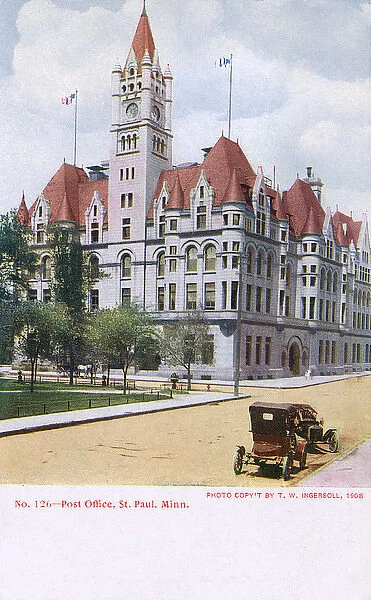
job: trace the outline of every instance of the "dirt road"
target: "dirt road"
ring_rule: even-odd
[[[325,451],[309,455],[307,469],[299,473],[294,472],[289,482],[263,477],[255,468],[237,477],[233,473],[232,464],[236,443],[251,447],[248,413],[249,404],[260,399],[276,402],[306,402],[312,404],[325,419],[325,427],[335,426],[339,430],[342,452],[370,435],[371,377],[361,377],[307,388],[286,390],[255,388],[244,388],[243,392],[252,396],[248,399],[240,399],[217,404],[144,415],[53,430],[30,433],[0,439],[0,483],[6,484],[49,485],[192,485],[258,487],[296,485],[317,468],[335,456]]]

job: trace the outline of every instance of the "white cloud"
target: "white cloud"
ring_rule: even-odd
[[[232,3],[220,0],[195,0],[185,3],[151,0],[148,12],[163,68],[170,62],[174,77],[174,161],[179,162],[202,159],[201,147],[212,145],[227,126],[228,70],[213,68],[214,59],[234,53],[233,137],[238,139],[254,167],[261,163],[269,176],[275,164],[282,189],[290,186],[299,170],[301,174],[309,163],[325,181],[328,201],[334,208],[337,203],[359,215],[367,209],[367,183],[370,112],[369,89],[364,58],[367,45],[366,28],[368,5],[350,6],[347,2],[275,0],[236,0]],[[1,185],[0,213],[18,204],[24,187],[29,205],[43,188],[65,158],[71,162],[73,150],[73,107],[62,106],[61,97],[79,89],[79,129],[78,162],[87,165],[108,158],[110,114],[110,71],[117,60],[124,63],[137,23],[141,3],[137,0],[128,0],[117,13],[109,9],[110,3],[103,0],[84,12],[68,9],[58,0],[58,7],[50,0],[31,0],[24,5],[18,17],[19,41],[14,51],[13,74],[0,81],[0,121]]]

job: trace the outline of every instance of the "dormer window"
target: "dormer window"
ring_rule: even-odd
[[[203,185],[200,186],[199,196],[200,194],[200,199],[203,199],[205,195],[205,189]]]
[[[133,68],[131,68],[129,72],[130,76],[134,76],[135,74],[135,69]]]
[[[94,205],[93,210],[93,216],[96,217],[97,217],[98,209],[97,205]]]
[[[36,243],[41,244],[43,244],[45,239],[45,235],[44,228],[43,224],[37,224],[36,239]]]
[[[200,206],[198,207],[197,208],[197,229],[206,229],[206,206]]]
[[[162,208],[165,209],[166,207],[166,196],[163,196],[162,199]]]
[[[92,223],[91,226],[91,243],[97,243],[99,240],[99,224],[97,223]]]
[[[41,203],[38,210],[38,214],[39,218],[41,218],[43,213],[42,207]]]
[[[165,236],[165,217],[163,214],[159,219],[159,237],[161,238]]]

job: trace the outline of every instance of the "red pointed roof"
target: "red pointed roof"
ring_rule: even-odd
[[[17,220],[23,225],[28,225],[29,223],[29,212],[26,205],[25,200],[24,191],[22,197],[16,216]]]
[[[314,211],[313,206],[311,206],[306,221],[300,234],[305,235],[317,234],[322,232],[322,225],[317,215]]]
[[[310,213],[312,208],[311,227],[311,234],[322,234],[322,227],[325,217],[325,213],[311,187],[306,183],[300,179],[296,179],[295,183],[291,187],[283,196],[287,214],[290,220],[290,229],[294,236],[298,236],[302,235]]]
[[[139,68],[147,49],[152,62],[154,57],[155,46],[149,22],[145,9],[144,8],[142,14],[138,23],[131,47],[135,54]]]
[[[223,198],[223,202],[240,202],[246,204],[245,196],[242,191],[241,186],[238,179],[236,169],[234,169],[230,179],[225,193]]]
[[[171,191],[169,200],[167,204],[167,208],[184,208],[184,193],[180,182],[179,175],[178,171],[176,177],[175,182]]]
[[[50,219],[50,223],[57,222],[65,221],[74,222],[75,218],[72,209],[68,200],[66,190],[61,201],[57,206]]]
[[[344,214],[337,210],[334,214],[332,218],[334,226],[335,231],[338,231],[339,224],[341,224],[343,232],[346,237],[348,245],[352,240],[357,247],[362,221],[353,221],[352,217]]]
[[[85,212],[90,206],[95,190],[105,202],[106,209],[107,208],[108,190],[108,179],[95,180],[91,181],[83,169],[64,162],[43,190],[43,195],[50,205],[50,223],[57,221],[73,221],[81,226],[85,226]],[[36,201],[30,209],[29,214],[32,214],[36,206]]]
[[[202,172],[205,171],[207,180],[214,189],[214,206],[220,206],[225,200],[227,190],[232,180],[232,176],[235,170],[233,186],[239,187],[239,192],[235,190],[240,202],[246,202],[241,186],[247,190],[252,188],[256,179],[256,175],[246,157],[238,144],[222,136],[208,154],[201,165],[197,165],[165,171],[161,173],[153,198],[158,199],[165,181],[167,183],[171,194],[178,178],[182,194],[178,191],[176,196],[182,201],[175,207],[190,209],[190,194],[192,189],[196,187]],[[153,218],[153,203],[148,214],[148,218]],[[173,209],[175,200],[171,198],[171,206]]]

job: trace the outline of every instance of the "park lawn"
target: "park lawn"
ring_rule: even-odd
[[[119,405],[136,402],[147,402],[171,397],[167,392],[135,392],[129,391],[126,395],[112,392],[108,389],[99,393],[96,387],[87,386],[83,391],[76,386],[70,387],[64,384],[52,383],[36,384],[33,394],[29,390],[29,385],[9,379],[0,379],[0,420],[4,419],[45,414]],[[91,393],[93,388],[95,393]]]

